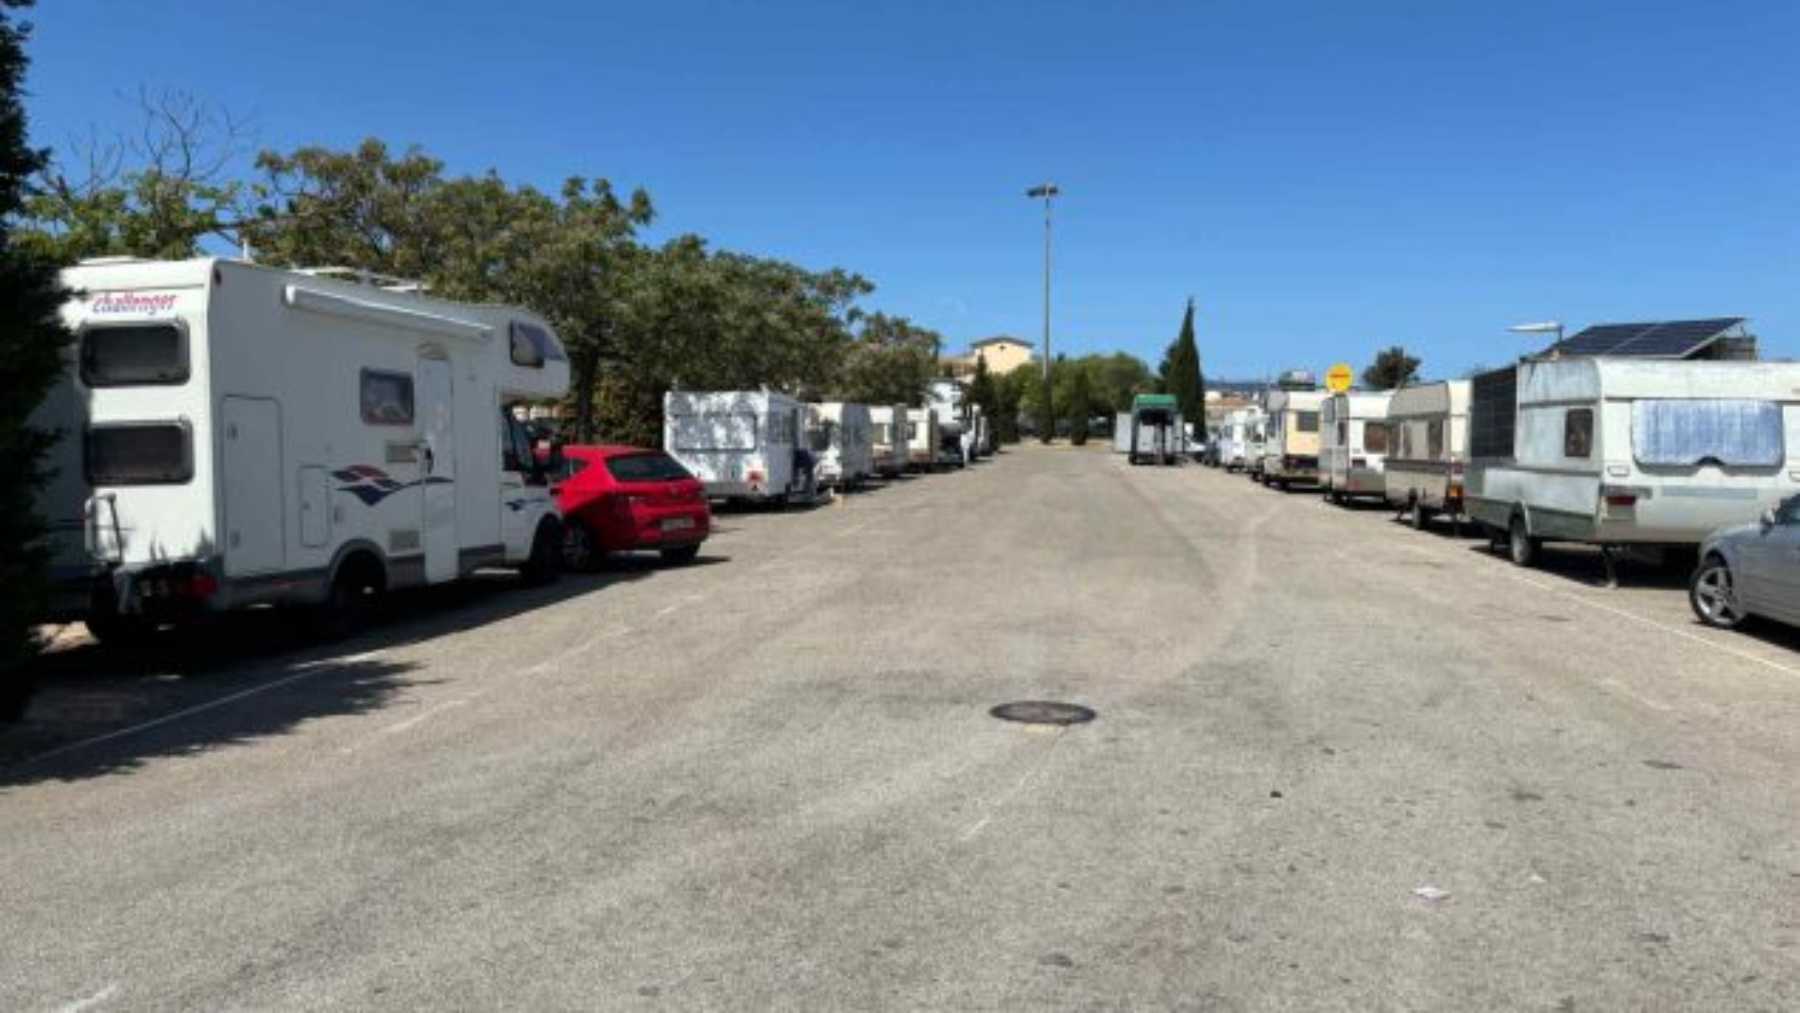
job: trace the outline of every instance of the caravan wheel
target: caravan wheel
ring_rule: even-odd
[[[540,523],[534,536],[530,555],[520,571],[521,578],[527,585],[536,586],[552,583],[561,575],[563,557],[563,538],[560,524],[553,519],[546,517]]]
[[[1410,525],[1416,530],[1425,530],[1427,523],[1427,517],[1422,501],[1416,496],[1412,499],[1409,518]]]

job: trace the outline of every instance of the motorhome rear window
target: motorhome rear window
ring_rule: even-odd
[[[1304,433],[1309,432],[1315,433],[1319,431],[1320,417],[1318,411],[1300,411],[1295,413],[1296,419],[1296,431]]]
[[[616,481],[624,482],[678,481],[691,478],[690,473],[677,462],[663,453],[640,453],[607,458],[606,467]]]
[[[704,413],[676,417],[676,449],[693,451],[754,450],[757,446],[757,417],[750,413]]]
[[[1445,424],[1443,420],[1431,420],[1427,426],[1428,457],[1432,460],[1441,460],[1445,455]]]
[[[360,372],[360,410],[362,421],[370,425],[411,425],[414,420],[414,394],[413,379],[410,374],[365,369]]]
[[[828,420],[822,420],[815,426],[808,428],[808,441],[811,450],[816,453],[822,453],[827,451],[832,447],[834,422]]]
[[[1389,446],[1389,429],[1387,424],[1376,422],[1367,422],[1364,427],[1363,440],[1363,448],[1365,452],[1372,454],[1387,454]]]
[[[188,349],[184,333],[176,323],[161,323],[94,327],[84,330],[81,337],[80,368],[83,383],[92,388],[134,385],[178,385],[186,382],[190,373]]]
[[[100,486],[178,484],[189,482],[193,474],[191,429],[184,423],[176,422],[98,424],[89,428],[84,441],[85,474],[90,485]]]
[[[1590,408],[1576,408],[1567,410],[1565,417],[1564,444],[1564,456],[1570,458],[1587,458],[1592,456],[1594,411]]]
[[[1785,456],[1782,409],[1778,403],[1745,399],[1652,399],[1633,402],[1632,433],[1635,460],[1642,464],[1656,466],[1693,466],[1710,459],[1726,466],[1779,467]]]

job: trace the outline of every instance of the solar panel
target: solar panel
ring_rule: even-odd
[[[1662,357],[1682,358],[1692,354],[1744,320],[1741,316],[1697,320],[1596,325],[1585,329],[1553,346],[1552,350],[1562,355]]]

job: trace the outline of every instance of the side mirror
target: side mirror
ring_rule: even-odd
[[[1774,526],[1776,522],[1776,516],[1775,511],[1771,508],[1763,511],[1759,519],[1761,527],[1766,530]]]

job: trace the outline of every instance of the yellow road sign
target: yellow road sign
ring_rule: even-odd
[[[1339,363],[1330,367],[1325,376],[1327,388],[1333,392],[1343,392],[1350,389],[1354,380],[1353,368],[1347,363]]]

